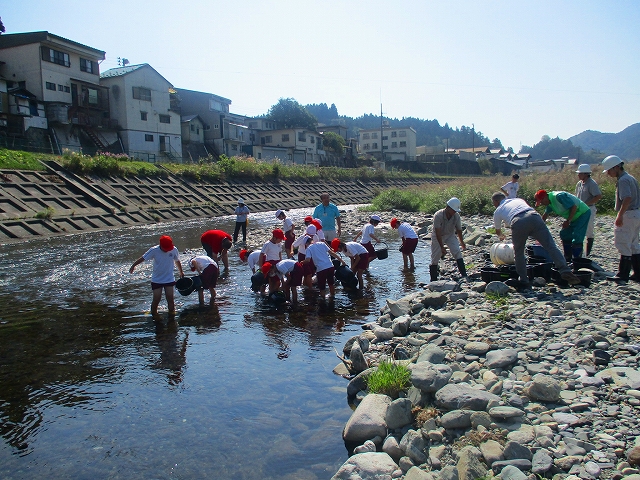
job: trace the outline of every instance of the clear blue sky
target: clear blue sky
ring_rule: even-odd
[[[560,0],[481,0],[469,1],[411,0],[387,1],[245,0],[137,1],[23,0],[3,3],[0,15],[8,33],[45,30],[107,52],[101,71],[117,66],[117,57],[126,57],[132,64],[149,63],[176,87],[215,93],[232,100],[231,111],[243,115],[262,115],[282,97],[292,97],[302,104],[335,103],[340,114],[356,117],[366,113],[379,114],[382,101],[384,114],[392,118],[413,117],[435,119],[454,128],[472,125],[491,139],[497,137],[518,152],[520,145],[534,145],[544,135],[566,138],[588,129],[614,133],[640,121],[640,0]]]

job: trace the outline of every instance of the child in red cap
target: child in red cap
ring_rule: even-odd
[[[162,291],[164,290],[167,301],[169,314],[175,314],[174,287],[175,283],[174,272],[174,264],[179,268],[180,278],[184,277],[182,266],[180,262],[178,249],[174,245],[170,236],[164,235],[160,237],[159,244],[151,248],[135,261],[130,268],[130,274],[134,272],[136,266],[147,260],[153,260],[153,268],[151,281],[151,285],[153,296],[151,307],[151,313],[154,317],[158,317],[158,307],[162,297]]]

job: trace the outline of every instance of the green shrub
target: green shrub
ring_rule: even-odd
[[[410,371],[406,366],[399,364],[388,362],[381,362],[376,370],[371,373],[367,378],[367,387],[370,393],[374,393],[385,394],[393,398],[397,398],[400,392],[407,389],[410,385]]]
[[[40,211],[35,214],[35,218],[42,219],[51,219],[55,213],[55,209],[53,207],[47,206],[44,210]]]

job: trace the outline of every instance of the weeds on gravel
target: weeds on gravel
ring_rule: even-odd
[[[366,381],[368,390],[372,393],[386,394],[392,398],[397,398],[400,392],[407,389],[410,385],[410,380],[411,374],[409,370],[406,366],[389,362],[381,362],[376,370],[368,376]]]
[[[433,407],[423,407],[425,408],[418,407],[414,407],[412,410],[413,418],[414,416],[416,427],[421,428],[429,419],[437,417],[439,415],[439,411]]]

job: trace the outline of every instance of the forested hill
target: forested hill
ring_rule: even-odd
[[[391,127],[412,127],[416,132],[416,144],[430,146],[447,145],[451,148],[469,148],[473,145],[478,146],[490,145],[494,148],[501,148],[502,144],[497,138],[492,141],[481,132],[475,130],[475,138],[472,134],[472,128],[464,126],[453,129],[446,124],[442,127],[437,120],[426,120],[410,117],[399,119],[384,117]],[[340,124],[348,128],[348,137],[357,137],[357,129],[367,129],[380,128],[381,124],[380,115],[368,114],[355,118],[339,115],[335,104],[328,105],[324,103],[305,105],[306,110],[317,118],[318,122],[328,125]]]
[[[619,156],[626,161],[640,159],[640,123],[636,123],[626,128],[622,131],[618,133],[602,133],[597,131],[589,130],[583,132],[570,138],[573,144],[581,147],[585,151],[589,151],[593,150],[607,154],[614,154]]]

